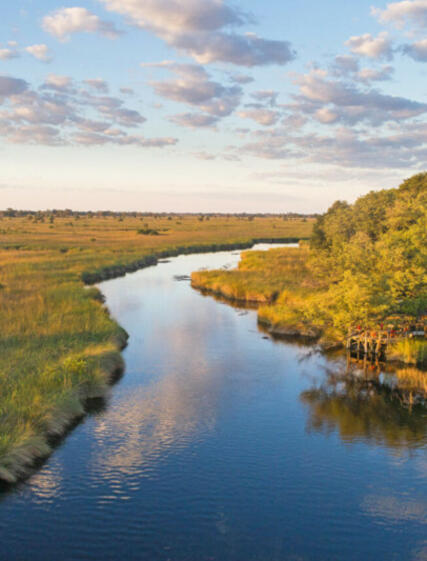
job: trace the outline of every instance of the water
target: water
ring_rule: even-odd
[[[124,355],[127,366],[125,376],[112,388],[111,395],[71,432],[50,458],[27,482],[0,496],[0,561],[138,560],[157,561],[419,561],[427,560],[427,420],[422,411],[411,411],[375,387],[343,377],[345,362],[341,358],[329,359],[313,353],[311,348],[269,339],[256,328],[256,311],[234,308],[197,292],[183,278],[195,269],[236,265],[238,252],[185,256],[101,285],[111,312],[132,336]]]

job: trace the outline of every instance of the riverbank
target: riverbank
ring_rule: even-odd
[[[314,341],[323,349],[336,348],[344,343],[348,335],[355,332],[368,334],[387,330],[387,353],[390,359],[402,361],[409,364],[425,364],[427,360],[427,286],[425,273],[427,269],[427,173],[421,173],[405,181],[398,188],[368,193],[351,205],[342,201],[336,201],[325,214],[319,217],[314,225],[310,246],[273,250],[264,255],[244,254],[236,271],[209,271],[195,272],[191,278],[194,287],[220,294],[226,298],[259,303],[258,317],[261,324],[274,334],[284,336],[297,336]]]
[[[249,251],[243,253],[237,269],[229,270],[196,271],[191,274],[192,287],[208,294],[219,296],[227,301],[247,305],[256,305],[258,324],[267,332],[277,338],[299,339],[309,344],[314,344],[322,351],[327,352],[346,348],[346,333],[319,321],[304,310],[316,309],[316,303],[321,299],[327,297],[324,283],[316,281],[310,268],[310,250],[304,245],[298,248],[278,248],[263,252]],[[404,365],[422,365],[426,363],[427,343],[416,339],[407,339],[390,345],[386,358],[388,362]]]
[[[237,270],[196,271],[191,274],[192,287],[204,292],[220,296],[231,302],[258,305],[258,323],[271,334],[280,337],[298,337],[312,343],[319,341],[322,335],[322,329],[306,319],[299,313],[299,305],[321,290],[321,285],[314,282],[310,275],[309,266],[310,251],[306,244],[299,247],[273,248],[268,251],[253,251],[243,252]],[[319,343],[336,348],[343,344],[339,338],[334,339],[329,334],[329,340],[325,338]]]
[[[159,259],[183,253],[210,251],[251,246],[253,239],[269,240],[308,236],[313,225],[308,221],[286,221],[281,217],[262,218],[249,221],[234,217],[220,217],[201,222],[198,217],[178,216],[173,222],[167,217],[143,219],[159,231],[168,232],[156,237],[137,235],[137,227],[142,220],[133,216],[111,217],[71,217],[35,223],[25,218],[7,217],[1,218],[0,259],[1,268],[0,291],[0,377],[2,388],[0,399],[0,479],[13,483],[24,476],[34,460],[48,455],[51,451],[50,438],[64,433],[73,421],[84,415],[87,398],[108,394],[108,388],[123,366],[120,350],[125,343],[126,335],[109,314],[97,289],[83,286],[156,264]]]

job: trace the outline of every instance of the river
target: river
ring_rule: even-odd
[[[314,352],[312,347],[271,339],[257,328],[256,311],[236,308],[192,290],[187,276],[195,269],[237,265],[239,252],[179,256],[156,266],[101,284],[110,312],[131,335],[125,352],[126,370],[106,399],[92,404],[91,413],[61,442],[52,455],[26,482],[0,494],[0,561],[94,561],[425,561],[427,557],[427,417],[422,411],[410,410],[378,388],[345,378],[346,363],[342,357],[328,358]]]

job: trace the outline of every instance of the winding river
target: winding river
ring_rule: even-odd
[[[191,289],[188,274],[203,267],[235,266],[240,256],[235,251],[180,257],[100,285],[112,314],[131,335],[125,354],[126,372],[105,401],[94,403],[88,416],[61,443],[50,458],[23,484],[0,494],[0,561],[363,561],[425,561],[427,557],[427,415],[391,399],[386,390],[345,377],[346,360],[321,356],[308,347],[272,339],[257,329],[255,311],[235,308]]]

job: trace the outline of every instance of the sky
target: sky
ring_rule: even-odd
[[[427,169],[427,0],[384,1],[380,0],[234,0],[17,0],[0,5],[0,208],[38,209],[67,208],[86,210],[209,212],[323,212],[337,199],[352,201],[369,191],[396,186],[415,173]]]

